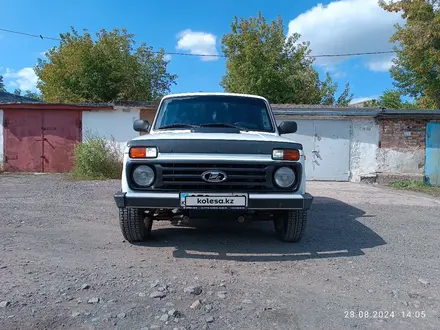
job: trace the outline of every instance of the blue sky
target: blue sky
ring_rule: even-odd
[[[392,50],[392,46],[388,41],[394,30],[393,24],[403,21],[399,15],[386,12],[379,8],[376,0],[343,0],[339,1],[293,0],[248,0],[240,1],[224,0],[220,2],[195,0],[139,1],[78,0],[74,1],[24,0],[0,0],[1,15],[0,28],[57,38],[59,33],[68,31],[72,25],[79,31],[86,27],[91,33],[102,29],[125,28],[136,36],[136,40],[139,44],[144,41],[156,49],[162,48],[170,52],[221,54],[221,36],[230,31],[230,23],[234,16],[245,17],[256,16],[259,9],[268,21],[282,15],[286,33],[299,32],[304,40],[309,40],[313,55]],[[349,81],[356,100],[379,96],[385,89],[393,87],[389,72],[392,55],[360,56],[317,59],[315,65],[322,76],[328,70],[341,88]],[[12,91],[16,88],[35,89],[36,79],[32,67],[44,51],[59,43],[55,41],[29,37],[0,31],[0,73],[4,76],[7,89]],[[178,75],[177,85],[173,86],[172,92],[209,91],[222,91],[219,82],[225,71],[225,60],[221,58],[206,58],[172,55],[168,67],[169,71]]]

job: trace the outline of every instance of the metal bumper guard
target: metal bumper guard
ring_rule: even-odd
[[[303,194],[273,193],[249,193],[248,205],[247,209],[252,210],[264,209],[268,210],[275,209],[309,209],[313,201],[313,196],[307,193]],[[136,193],[128,193],[120,191],[113,195],[118,208],[159,208],[168,209],[181,208],[180,202],[179,193],[152,193],[148,192]]]

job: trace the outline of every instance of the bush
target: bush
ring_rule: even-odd
[[[82,179],[119,179],[121,176],[123,155],[117,143],[113,138],[110,142],[105,138],[90,134],[87,134],[83,142],[76,145],[74,151],[74,163],[73,176]]]

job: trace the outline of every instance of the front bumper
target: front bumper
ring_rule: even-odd
[[[313,196],[307,193],[303,194],[285,193],[249,193],[247,210],[259,210],[292,209],[309,209],[313,201]],[[118,208],[151,208],[170,209],[181,208],[179,193],[142,192],[138,193],[128,193],[119,191],[114,196],[115,201]]]

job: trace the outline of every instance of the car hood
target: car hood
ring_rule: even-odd
[[[174,140],[178,139],[195,140],[227,140],[256,141],[279,142],[296,142],[290,138],[283,137],[273,133],[255,132],[245,132],[243,131],[239,133],[202,133],[192,132],[189,130],[177,130],[175,131],[171,131],[155,132],[151,134],[142,135],[133,139],[132,141],[140,141],[163,140]]]
[[[222,133],[198,133],[180,130],[171,132],[172,131],[149,134],[137,137],[127,143],[127,147],[132,147],[136,146],[143,147],[157,147],[160,153],[164,153],[205,154],[272,154],[273,149],[303,149],[302,145],[290,139],[274,134],[258,132]]]

